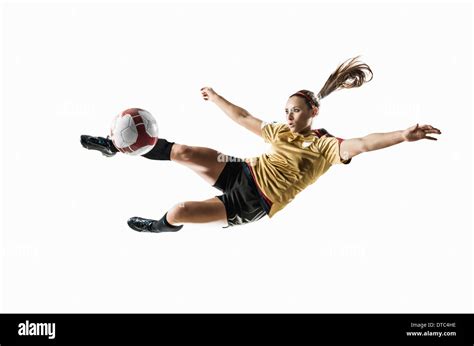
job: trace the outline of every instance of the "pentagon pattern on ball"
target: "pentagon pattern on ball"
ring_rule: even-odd
[[[158,140],[158,127],[155,119],[148,111],[138,108],[130,108],[118,114],[113,120],[110,133],[112,141],[119,151],[131,155],[144,155],[152,149]]]

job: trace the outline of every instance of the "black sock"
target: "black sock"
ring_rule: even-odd
[[[178,231],[184,226],[182,225],[178,226],[172,225],[166,220],[167,213],[165,213],[165,214],[161,219],[157,221],[156,225],[154,225],[159,231],[164,232],[173,232]]]
[[[151,151],[143,155],[142,156],[149,159],[156,160],[170,160],[170,155],[172,147],[174,143],[175,142],[168,142],[166,139],[160,138],[155,145]]]

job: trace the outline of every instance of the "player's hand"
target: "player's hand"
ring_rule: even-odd
[[[419,124],[417,124],[405,130],[402,133],[404,140],[409,142],[416,141],[422,139],[436,140],[438,139],[427,135],[430,134],[441,134],[441,130],[437,129],[430,125],[423,125],[419,126]]]
[[[215,101],[218,96],[218,94],[210,87],[204,87],[202,88],[201,89],[201,93],[204,99],[205,100],[209,100],[213,102]]]

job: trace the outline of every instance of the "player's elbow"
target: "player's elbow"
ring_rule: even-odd
[[[247,110],[243,110],[237,114],[236,121],[239,125],[244,126],[248,121],[249,117],[251,117],[251,114],[246,111]]]
[[[363,153],[370,151],[370,148],[368,142],[363,138],[359,138],[358,141],[356,148],[358,154]]]

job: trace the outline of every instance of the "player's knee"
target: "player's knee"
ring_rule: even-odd
[[[185,145],[180,145],[178,146],[177,147],[175,153],[177,159],[181,161],[190,161],[192,157],[193,153],[193,149],[191,146]]]

